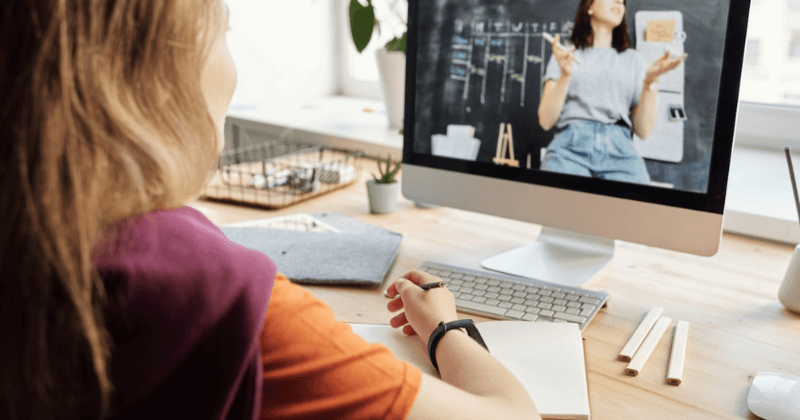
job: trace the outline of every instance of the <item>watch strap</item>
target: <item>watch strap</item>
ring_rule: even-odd
[[[476,327],[472,319],[461,319],[447,323],[441,321],[431,334],[428,343],[428,351],[429,357],[433,365],[438,372],[438,364],[436,360],[435,352],[439,342],[445,333],[453,329],[465,328],[467,335],[488,351],[489,350]]]

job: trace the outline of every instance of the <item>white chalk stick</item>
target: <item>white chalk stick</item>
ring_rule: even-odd
[[[682,381],[682,374],[684,365],[685,355],[688,338],[689,323],[686,321],[678,321],[675,328],[667,377],[667,383],[671,385],[680,385]]]
[[[542,35],[545,40],[551,43],[555,42],[554,41],[554,37],[548,33],[544,32],[543,31]],[[573,54],[573,59],[577,64],[581,64],[580,60],[575,56]],[[559,45],[562,49],[567,50],[567,47],[564,46],[560,44]]]
[[[663,312],[663,308],[655,306],[651,309],[637,328],[627,343],[620,352],[618,356],[618,360],[630,362],[633,356],[645,338],[647,334],[651,329]]]
[[[656,324],[650,332],[626,368],[625,373],[631,376],[637,376],[644,366],[668,327],[672,319],[663,316]]]

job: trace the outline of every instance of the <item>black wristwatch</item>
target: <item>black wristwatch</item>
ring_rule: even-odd
[[[438,365],[436,359],[435,353],[438,343],[448,330],[464,328],[469,336],[489,352],[489,350],[482,338],[472,319],[464,319],[454,321],[448,323],[440,322],[434,331],[431,333],[428,344],[428,349],[429,357],[434,367],[438,370]]]

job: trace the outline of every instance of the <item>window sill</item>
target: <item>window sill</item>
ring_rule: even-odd
[[[362,150],[369,156],[392,156],[395,160],[402,157],[403,138],[398,129],[389,129],[383,101],[334,96],[309,101],[299,108],[287,109],[278,105],[266,106],[233,106],[228,114],[229,122],[235,121],[245,127],[249,126],[277,138],[351,149]],[[724,226],[724,231],[793,244],[800,243],[800,231],[786,162],[783,150],[778,148],[760,148],[748,145],[737,145],[733,152],[727,193]],[[794,163],[800,167],[800,153],[794,156]]]

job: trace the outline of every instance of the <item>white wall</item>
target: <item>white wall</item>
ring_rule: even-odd
[[[336,93],[337,85],[335,60],[336,42],[336,21],[332,17],[335,2],[331,0],[226,0],[231,12],[228,45],[237,67],[238,83],[231,105],[232,110],[251,107],[255,105],[267,107],[296,107],[313,98]]]

